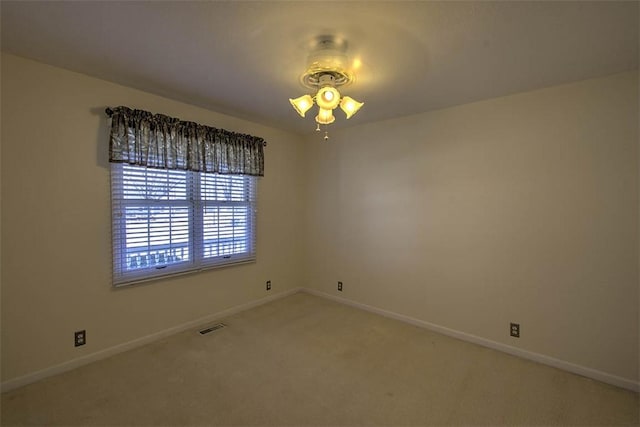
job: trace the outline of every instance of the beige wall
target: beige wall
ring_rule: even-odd
[[[627,73],[442,110],[333,132],[329,144],[310,136],[308,158],[307,248],[306,285],[314,289],[486,339],[516,347],[631,380],[638,381],[638,73]],[[509,321],[521,323],[521,339],[509,338]],[[344,281],[344,292],[336,292],[336,281]]]
[[[302,253],[301,224],[303,170],[300,166],[303,145],[295,135],[42,64],[2,54],[2,380],[6,381],[191,321],[226,309],[300,286]],[[258,262],[252,264],[219,269],[117,290],[111,288],[110,185],[107,159],[108,141],[108,123],[104,107],[127,105],[265,138],[269,142],[265,154],[265,177],[259,181],[257,239]],[[73,331],[86,328],[88,343],[85,347],[73,348]],[[265,280],[272,280],[273,288],[268,294],[264,288]]]

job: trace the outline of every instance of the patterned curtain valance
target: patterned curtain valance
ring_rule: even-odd
[[[120,106],[106,111],[112,118],[110,138],[110,162],[144,166],[151,168],[188,170],[192,171],[210,173],[264,176],[264,139],[257,137],[228,131],[145,111]]]

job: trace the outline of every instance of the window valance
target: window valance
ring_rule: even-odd
[[[109,158],[112,163],[124,163],[152,168],[186,170],[209,173],[264,176],[264,149],[265,141],[259,137],[232,132],[145,111],[121,106],[106,110],[111,117],[110,149]]]

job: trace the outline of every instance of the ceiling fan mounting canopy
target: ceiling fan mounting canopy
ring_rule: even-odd
[[[313,49],[308,57],[307,64],[307,69],[300,77],[301,84],[309,88],[317,88],[323,85],[326,80],[322,77],[328,75],[333,76],[332,83],[335,87],[344,86],[352,83],[354,79],[354,75],[350,70],[349,58],[346,54],[347,45],[347,41],[331,36],[320,36],[313,45]]]

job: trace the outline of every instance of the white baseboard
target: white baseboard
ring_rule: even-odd
[[[174,334],[244,311],[287,296],[300,292],[302,288],[296,288],[253,301],[235,306],[225,310],[193,320],[171,328],[89,354],[78,358],[13,379],[3,382],[0,386],[0,391],[5,392],[33,383],[51,376],[65,372],[79,367],[150,343]]]
[[[525,350],[462,332],[400,314],[364,304],[326,293],[317,290],[304,288],[303,292],[329,299],[337,302],[401,321],[465,341],[473,343],[560,369],[609,384],[640,393],[640,382],[610,374],[537,353]]]

